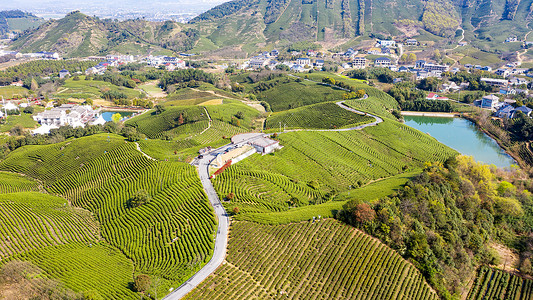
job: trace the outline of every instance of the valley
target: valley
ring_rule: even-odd
[[[101,18],[74,11],[61,18],[46,20],[22,11],[0,12],[0,64],[0,150],[0,299],[410,299],[531,299],[533,295],[533,165],[533,80],[533,57],[529,51],[531,3],[489,0],[472,3],[425,1],[233,0],[216,6],[187,21]]]

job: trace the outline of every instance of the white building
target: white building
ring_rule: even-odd
[[[396,42],[392,40],[380,40],[379,43],[381,46],[382,47],[394,47],[396,44]]]
[[[495,110],[496,109],[500,106],[499,98],[497,96],[493,95],[487,95],[482,98],[480,103],[480,107],[483,108]]]
[[[487,83],[488,85],[500,87],[506,87],[508,84],[508,80],[504,79],[485,78],[484,78],[481,78],[480,81],[483,82]]]
[[[392,63],[391,64],[391,59],[390,59],[386,57],[380,57],[375,60],[374,65],[376,67],[390,67]]]
[[[504,77],[504,78],[509,76],[510,73],[508,69],[499,69],[495,71],[495,73],[496,75]]]
[[[70,75],[69,71],[65,69],[61,70],[59,73],[59,77],[62,79],[69,75]]]
[[[255,68],[253,69],[261,68],[265,67],[268,63],[269,62],[269,58],[265,56],[261,55],[259,55],[251,58],[248,64],[250,68]]]
[[[263,155],[271,153],[275,150],[281,148],[281,147],[278,141],[271,139],[267,135],[260,133],[247,133],[243,134],[236,135],[231,138],[232,143],[239,147],[246,145],[250,145],[254,147],[258,153]]]
[[[309,58],[298,58],[296,61],[297,64],[302,66],[311,65],[311,62]]]
[[[358,56],[354,58],[352,64],[354,68],[360,68],[358,69],[366,68],[367,64],[367,59],[363,56]]]
[[[64,104],[59,107],[56,107],[42,112],[33,116],[33,119],[42,125],[53,126],[61,126],[70,125],[74,127],[83,127],[86,123],[95,119],[99,112],[94,110],[88,105],[83,106],[81,105]]]

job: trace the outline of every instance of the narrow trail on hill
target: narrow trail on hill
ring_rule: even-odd
[[[214,209],[218,222],[217,232],[215,238],[215,245],[213,255],[208,263],[180,286],[165,297],[164,300],[176,300],[181,299],[201,283],[219,267],[224,262],[227,250],[229,227],[230,222],[229,217],[222,204],[209,178],[209,166],[219,152],[223,152],[233,144],[227,144],[206,154],[204,154],[202,158],[193,160],[192,165],[196,165],[197,169],[202,185],[210,203]],[[374,122],[348,128],[338,129],[301,129],[289,130],[278,133],[281,134],[285,132],[304,131],[314,131],[318,132],[331,131],[335,132],[356,130],[360,130],[367,127],[376,126],[384,120],[380,117],[351,108],[344,104],[345,101],[339,101],[335,103],[340,107],[354,113],[370,116],[374,118]],[[369,98],[366,94],[363,99]]]
[[[144,156],[151,160],[154,160],[155,162],[156,159],[143,152],[138,143],[139,142],[135,142],[136,147],[137,151],[138,151]]]

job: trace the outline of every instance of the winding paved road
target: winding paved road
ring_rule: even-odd
[[[226,145],[203,156],[203,158],[195,161],[198,166],[198,171],[200,179],[210,203],[213,207],[218,220],[218,227],[215,240],[215,245],[213,255],[209,262],[199,271],[179,287],[163,299],[173,300],[180,299],[197,286],[218,268],[223,262],[225,258],[228,239],[229,219],[227,214],[209,178],[209,165],[215,158],[214,153],[222,150],[229,145]]]
[[[200,159],[195,158],[191,164],[196,165],[200,179],[209,201],[214,208],[218,221],[218,227],[215,240],[215,246],[212,258],[204,267],[163,299],[167,300],[177,300],[182,298],[188,293],[196,287],[218,268],[224,261],[226,254],[228,240],[229,224],[229,218],[209,178],[209,165],[216,157],[217,153],[223,153],[227,148],[233,145],[228,144],[211,151]],[[344,101],[340,101],[335,103],[342,108],[355,113],[366,115],[376,118],[374,122],[348,128],[338,129],[323,129],[325,130],[302,129],[288,130],[283,132],[304,131],[341,131],[360,130],[366,127],[375,126],[384,120],[377,116],[353,109],[344,105]]]

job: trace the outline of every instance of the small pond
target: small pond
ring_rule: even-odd
[[[106,122],[111,121],[112,121],[112,116],[117,113],[119,113],[122,117],[123,118],[132,116],[134,113],[135,112],[119,111],[104,111],[106,112],[102,112],[102,116]]]
[[[508,155],[494,140],[481,131],[470,121],[462,118],[431,117],[425,116],[404,116],[405,124],[417,129],[432,136],[442,143],[452,148],[465,155],[473,156],[476,161],[482,162],[488,164],[493,164],[499,167],[508,167],[512,164],[516,164],[513,158]]]

